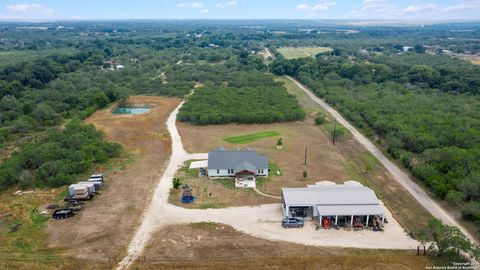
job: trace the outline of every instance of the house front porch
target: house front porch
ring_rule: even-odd
[[[244,171],[236,173],[235,178],[235,185],[236,187],[247,188],[254,188],[256,187],[255,174],[254,172],[247,171]]]

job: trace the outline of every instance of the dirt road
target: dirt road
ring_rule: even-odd
[[[323,100],[319,98],[309,89],[290,76],[285,76],[289,79],[305,92],[309,97],[332,115],[337,121],[351,132],[355,140],[356,140],[362,145],[373,155],[377,158],[380,162],[406,190],[410,192],[420,204],[424,206],[432,215],[440,219],[447,224],[459,227],[465,235],[467,235],[472,241],[476,241],[471,234],[453,218],[437,203],[417,184],[404,172],[396,165],[389,160],[374,144],[354,127],[337,111]]]
[[[264,48],[264,51],[267,56],[268,57],[272,57],[270,58],[275,59],[275,57],[270,51],[268,48]]]
[[[172,184],[172,179],[185,160],[200,159],[209,158],[206,153],[190,154],[185,151],[180,136],[176,127],[176,116],[183,102],[170,114],[167,123],[167,128],[171,136],[172,144],[172,155],[156,189],[148,209],[144,214],[142,223],[135,234],[127,250],[127,254],[118,265],[118,269],[128,268],[142,253],[154,231],[166,225],[210,221],[227,224],[238,230],[253,236],[270,240],[285,241],[301,244],[320,246],[329,246],[376,249],[412,249],[416,247],[418,242],[410,238],[386,208],[386,216],[389,221],[385,231],[381,233],[366,230],[361,232],[351,231],[315,231],[312,222],[307,223],[305,227],[295,231],[283,229],[280,225],[280,221],[283,216],[282,210],[279,204],[270,204],[253,207],[237,207],[218,209],[186,209],[168,203],[168,197]]]

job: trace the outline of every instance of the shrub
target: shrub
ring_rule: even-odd
[[[282,146],[283,144],[282,138],[279,138],[277,142],[277,146]]]
[[[450,204],[451,204],[455,205],[461,202],[464,198],[465,197],[463,193],[459,191],[454,190],[450,190],[447,192],[446,199]]]
[[[315,123],[316,125],[320,125],[324,124],[326,120],[325,119],[325,115],[321,114],[320,114],[316,116],[315,119]]]
[[[173,188],[177,190],[179,189],[182,184],[181,179],[178,177],[174,177],[173,180]]]
[[[480,223],[480,203],[478,202],[473,201],[468,203],[467,203],[464,210],[462,212],[462,217],[467,220],[474,221],[472,222]]]

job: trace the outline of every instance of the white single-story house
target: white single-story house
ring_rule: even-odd
[[[266,156],[260,155],[255,151],[251,150],[226,150],[220,147],[219,149],[209,152],[208,157],[208,164],[207,169],[209,178],[214,178],[235,177],[235,187],[256,187],[256,183],[255,181],[256,177],[264,177],[268,176],[268,159]]]
[[[368,226],[374,221],[383,224],[385,216],[384,209],[374,191],[358,182],[354,181],[348,181],[343,184],[337,184],[327,181],[322,181],[313,185],[309,185],[305,188],[282,188],[281,197],[281,202],[285,217],[300,217],[318,219],[321,225],[327,221],[329,224],[343,226],[353,226],[357,223],[361,226]]]

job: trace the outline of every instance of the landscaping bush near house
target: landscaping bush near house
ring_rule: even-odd
[[[182,184],[181,179],[178,177],[174,177],[173,180],[173,188],[177,190],[179,189]]]
[[[282,138],[279,138],[277,142],[277,144],[278,146],[282,146],[283,145]]]

